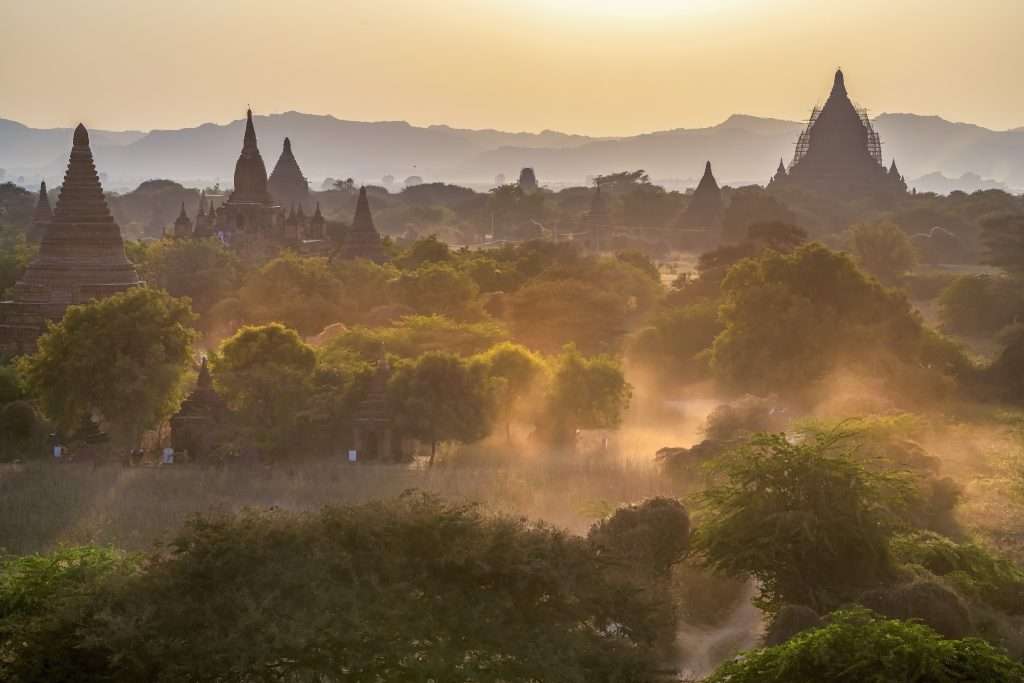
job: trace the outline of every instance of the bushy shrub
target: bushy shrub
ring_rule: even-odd
[[[667,577],[673,566],[684,558],[689,546],[689,516],[684,506],[675,499],[659,497],[618,508],[612,515],[592,526],[586,538],[598,549],[599,554],[613,562],[630,565],[657,576]]]
[[[954,280],[939,296],[939,313],[944,328],[952,332],[968,335],[991,335],[1011,324],[1024,318],[1024,289],[1018,281],[1009,278],[985,275],[965,275]]]
[[[957,640],[945,639],[926,626],[911,622],[879,618],[866,610],[856,609],[834,613],[830,616],[828,625],[799,634],[782,645],[754,651],[720,667],[705,683],[786,683],[827,681],[831,683],[892,683],[896,681],[914,681],[918,683],[947,683],[993,681],[1017,683],[1024,680],[1024,666],[984,641],[972,638]]]

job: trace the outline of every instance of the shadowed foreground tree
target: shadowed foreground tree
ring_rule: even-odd
[[[520,518],[487,516],[474,506],[448,504],[414,493],[396,501],[325,509],[317,513],[249,512],[235,517],[195,520],[161,552],[153,555],[138,572],[124,560],[117,572],[102,557],[83,567],[34,559],[46,572],[31,572],[25,559],[0,564],[0,676],[5,680],[91,683],[102,681],[217,681],[224,683],[315,681],[398,683],[439,680],[448,683],[640,683],[652,680],[652,646],[658,635],[675,632],[665,602],[651,599],[626,577],[607,572],[587,540]]]
[[[316,360],[315,351],[301,340],[296,332],[277,323],[256,327],[246,326],[224,342],[212,360],[213,379],[220,394],[233,410],[239,425],[251,443],[265,449],[272,455],[279,456],[295,438],[311,393]]]
[[[69,307],[63,319],[39,338],[36,353],[22,359],[18,370],[46,416],[64,430],[71,430],[96,413],[112,430],[112,436],[128,445],[135,445],[145,430],[154,428],[175,410],[182,393],[196,333],[192,328],[194,317],[186,301],[173,298],[162,291],[140,287],[83,305]]]
[[[981,240],[986,250],[986,262],[1012,273],[1024,273],[1024,214],[1001,214],[982,221]]]
[[[468,443],[484,438],[489,433],[492,397],[484,372],[456,355],[442,352],[430,352],[416,359],[398,364],[389,383],[388,392],[397,432],[431,445],[430,464],[434,464],[438,443],[453,441]]]

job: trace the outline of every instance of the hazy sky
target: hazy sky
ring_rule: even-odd
[[[357,120],[407,120],[415,124],[445,123],[461,127],[619,135],[672,128],[713,125],[735,112],[802,120],[827,94],[835,66],[842,65],[852,97],[873,112],[916,112],[998,128],[1024,126],[1023,41],[1024,3],[1015,0],[508,0],[1,0],[0,116],[40,127],[66,126],[81,120],[95,127],[118,129],[174,128],[241,118],[248,103],[259,113],[299,110]]]

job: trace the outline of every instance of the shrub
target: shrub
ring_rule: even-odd
[[[914,681],[918,683],[944,683],[994,681],[1017,683],[1024,680],[1024,666],[989,644],[977,639],[947,640],[926,626],[906,621],[883,619],[861,608],[834,613],[830,618],[828,625],[799,634],[784,644],[751,652],[719,668],[705,683],[788,683],[822,681],[833,683],[891,683],[897,681]]]
[[[1024,294],[1019,282],[1006,277],[996,277],[985,275],[968,275],[959,277],[943,290],[939,298],[939,313],[944,328],[952,332],[968,335],[991,335],[1019,320],[1024,314]]]
[[[676,500],[660,497],[621,507],[610,516],[591,527],[587,538],[597,548],[600,555],[618,563],[626,563],[656,576],[667,577],[672,567],[685,557],[689,544],[689,516],[684,506]]]

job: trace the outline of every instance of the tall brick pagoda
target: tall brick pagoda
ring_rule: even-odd
[[[218,208],[216,214],[216,230],[227,233],[267,233],[277,225],[280,207],[273,199],[268,189],[268,176],[258,146],[251,110],[248,109],[242,149],[235,166],[233,190],[225,203]]]
[[[888,172],[883,164],[880,138],[871,123],[866,111],[855,107],[847,92],[843,72],[837,69],[829,97],[823,107],[813,109],[807,126],[798,139],[794,156],[786,176],[773,178],[772,187],[794,187],[809,191],[845,197],[862,197],[883,194],[902,194],[907,190],[897,171]]]
[[[70,158],[55,210],[42,238],[38,254],[13,289],[13,300],[0,303],[0,353],[19,353],[31,351],[47,320],[59,320],[68,306],[107,296],[141,284],[134,267],[126,257],[120,229],[110,214],[95,167],[86,128],[80,124],[75,130]]]
[[[380,236],[375,227],[369,206],[365,187],[361,187],[358,198],[354,216],[351,226],[342,243],[338,252],[338,256],[343,259],[356,259],[361,258],[380,263],[388,260],[388,256],[381,241]]]
[[[304,176],[292,151],[290,140],[287,136],[283,144],[283,150],[268,180],[268,189],[274,201],[282,206],[298,205],[300,209],[310,201],[308,182]]]

